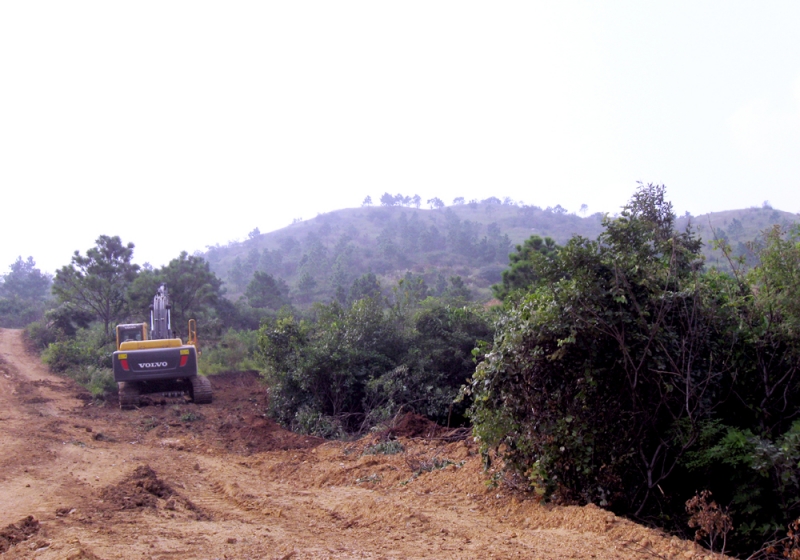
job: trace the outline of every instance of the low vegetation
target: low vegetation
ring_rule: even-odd
[[[311,315],[304,317],[286,312],[274,320],[265,322],[259,332],[259,358],[263,364],[265,377],[271,388],[271,412],[280,421],[296,430],[327,436],[344,433],[360,433],[388,421],[402,410],[413,410],[443,424],[462,425],[466,404],[454,402],[462,385],[474,369],[473,350],[478,343],[488,341],[493,337],[488,316],[482,309],[460,305],[456,302],[429,298],[412,307],[402,298],[391,304],[379,297],[367,297],[346,305],[337,303],[314,305]]]

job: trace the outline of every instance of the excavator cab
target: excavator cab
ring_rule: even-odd
[[[121,349],[122,343],[130,341],[147,341],[147,323],[139,323],[137,324],[121,324],[116,327],[116,342],[117,350]]]

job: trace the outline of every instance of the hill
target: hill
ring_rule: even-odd
[[[768,206],[753,208],[713,212],[695,217],[683,217],[678,220],[679,229],[686,227],[690,220],[704,242],[703,253],[706,259],[706,267],[714,266],[725,270],[729,265],[720,251],[713,249],[712,242],[715,238],[723,240],[729,244],[736,256],[746,256],[752,265],[753,254],[746,245],[751,242],[760,243],[763,232],[775,225],[789,227],[800,222],[800,214],[795,214],[774,209]]]
[[[490,286],[498,281],[508,262],[508,254],[531,235],[548,236],[562,244],[575,234],[594,239],[601,232],[603,215],[599,213],[584,217],[569,213],[561,207],[549,208],[503,204],[497,199],[482,201],[431,209],[402,206],[371,206],[338,210],[268,233],[251,232],[248,239],[210,247],[204,255],[215,273],[226,282],[229,296],[236,298],[243,294],[255,271],[265,272],[285,281],[294,302],[301,304],[344,297],[356,279],[369,272],[376,274],[384,290],[388,290],[400,280],[423,282],[428,294],[438,295],[461,286],[455,277],[460,277],[474,299],[487,301],[491,296]],[[727,261],[710,245],[715,236],[728,241],[736,254],[747,254],[747,242],[758,239],[760,232],[774,224],[789,225],[800,221],[799,215],[764,207],[716,212],[694,217],[686,215],[678,220],[678,227],[694,226],[704,241],[704,253],[708,266],[727,267]]]

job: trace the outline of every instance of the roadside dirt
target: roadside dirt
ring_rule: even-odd
[[[516,497],[502,487],[488,488],[475,447],[467,441],[447,442],[417,419],[407,418],[392,434],[403,448],[398,454],[371,454],[381,435],[354,442],[330,442],[287,432],[264,415],[268,395],[253,372],[213,376],[214,404],[198,406],[180,401],[154,403],[129,412],[98,404],[73,382],[50,374],[37,358],[26,352],[20,330],[0,330],[0,528],[0,554],[4,558],[110,559],[115,558],[526,558],[549,559],[576,558],[712,558],[710,554],[693,544],[640,526],[595,507],[552,507]]]

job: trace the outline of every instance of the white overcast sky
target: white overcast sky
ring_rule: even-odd
[[[800,1],[681,1],[536,2],[402,1],[113,2],[33,1],[0,2],[0,274],[18,256],[31,256],[49,273],[68,263],[73,250],[87,250],[101,233],[136,243],[135,260],[161,266],[180,253],[245,237],[255,226],[266,232],[340,208],[359,206],[367,194],[375,200],[385,191],[445,200],[511,196],[528,204],[614,212],[629,199],[637,181],[665,183],[678,214],[759,206],[766,200],[779,209],[800,213]]]

